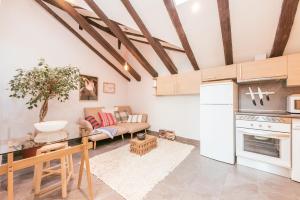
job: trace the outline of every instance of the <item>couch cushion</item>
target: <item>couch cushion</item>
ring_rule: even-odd
[[[95,119],[96,118],[92,116],[88,116],[84,119],[86,119],[86,121],[88,121],[91,125],[93,129],[99,128],[100,127],[100,123]]]
[[[127,130],[131,133],[133,133],[144,130],[149,128],[151,126],[147,123],[121,123],[117,125],[120,126],[121,126],[127,129],[129,129]]]
[[[101,121],[98,115],[99,114],[97,113],[102,111],[102,108],[100,107],[91,107],[87,108],[84,108],[84,117],[91,116],[93,116],[100,124],[101,122]]]

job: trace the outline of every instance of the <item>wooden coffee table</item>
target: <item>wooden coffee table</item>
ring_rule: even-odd
[[[145,140],[140,140],[136,138],[130,140],[130,152],[135,153],[141,156],[149,152],[153,149],[157,147],[157,137],[151,135],[147,135],[146,133],[146,137]]]

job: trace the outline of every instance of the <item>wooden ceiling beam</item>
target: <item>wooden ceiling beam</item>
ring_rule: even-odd
[[[153,68],[145,58],[134,45],[128,38],[126,35],[117,24],[109,19],[105,14],[93,0],[84,0],[89,6],[96,14],[109,28],[117,37],[122,43],[138,61],[152,76],[153,77],[157,77],[158,75],[157,71]]]
[[[230,65],[233,64],[233,58],[232,41],[231,30],[230,15],[229,4],[228,0],[217,0],[219,16],[219,18],[221,29],[223,44],[225,60],[226,65]]]
[[[110,31],[111,30],[107,27],[102,26],[93,20],[102,21],[101,19],[97,17],[85,16],[82,15],[90,24],[99,29],[115,37],[117,37]],[[164,49],[166,49],[172,51],[181,52],[179,53],[184,53],[186,52],[182,49],[169,46],[162,45]],[[126,35],[133,36],[141,38],[145,38],[144,35],[130,32],[128,31],[123,31]],[[131,40],[132,41],[150,45],[149,44],[147,41],[144,41],[137,39],[129,37],[127,38]],[[62,10],[63,10],[60,6],[54,3],[53,0],[43,0],[43,1],[48,3]],[[74,8],[78,9],[82,9],[86,10],[84,8],[77,6],[73,6]],[[154,37],[154,39],[158,40],[160,42],[166,42],[162,40]],[[121,26],[125,26],[115,21],[113,21],[117,24]]]
[[[172,22],[176,30],[177,34],[186,53],[186,54],[192,65],[195,70],[199,70],[199,67],[192,50],[189,43],[182,25],[178,14],[174,4],[173,0],[164,0],[164,3]]]
[[[297,11],[299,0],[283,0],[279,22],[278,24],[276,33],[275,38],[271,52],[270,57],[273,57],[282,56],[288,41],[291,31],[294,21],[295,16]]]
[[[108,42],[88,23],[86,19],[79,14],[74,7],[67,2],[63,0],[54,0],[52,1],[56,3],[72,17],[80,26],[96,40],[99,44],[103,46],[103,48],[107,50],[123,67],[127,62]],[[128,63],[128,71],[137,81],[141,81],[141,77]]]
[[[139,28],[140,30],[148,41],[151,46],[167,68],[171,74],[176,74],[179,72],[178,71],[175,65],[167,53],[163,48],[159,41],[155,40],[150,33],[140,17],[131,4],[129,0],[121,0],[123,4]]]
[[[123,77],[127,80],[130,81],[130,78],[126,76],[123,72],[112,63],[103,55],[96,49],[86,40],[76,31],[66,22],[59,16],[48,6],[41,0],[34,0],[42,7],[51,15],[58,21],[66,28],[71,32],[82,42],[91,50],[103,60],[110,66],[115,70]]]

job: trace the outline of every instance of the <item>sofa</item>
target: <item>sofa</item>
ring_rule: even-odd
[[[116,125],[110,126],[108,127],[116,128],[117,132],[116,136],[120,136],[121,135],[123,140],[125,134],[130,134],[132,139],[134,134],[135,133],[143,131],[147,132],[147,130],[150,126],[147,122],[147,115],[143,114],[143,120],[142,122],[134,123],[130,123],[126,122],[118,123],[118,121]],[[102,108],[100,107],[93,107],[89,108],[84,108],[84,118],[88,116],[92,116],[99,122],[101,121],[98,115],[98,112],[102,112]],[[95,134],[97,135],[93,135],[89,136],[89,140],[93,142],[94,150],[96,147],[96,142],[102,140],[109,138],[106,134]],[[115,106],[115,110],[121,112],[126,112],[130,115],[135,114],[141,114],[143,113],[133,113],[130,106]],[[84,135],[89,134],[92,130],[90,127],[84,126],[81,122],[80,127],[80,131],[82,135]],[[88,124],[87,120],[85,123]]]

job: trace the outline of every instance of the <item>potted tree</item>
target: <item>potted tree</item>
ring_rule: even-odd
[[[64,67],[50,67],[46,64],[44,59],[40,59],[37,67],[35,67],[31,70],[17,69],[17,75],[9,82],[11,94],[10,97],[21,99],[27,98],[27,102],[26,104],[28,109],[33,109],[34,107],[38,107],[38,103],[42,103],[39,114],[39,120],[40,122],[44,121],[48,111],[48,104],[49,100],[56,98],[58,101],[63,102],[69,99],[69,95],[70,91],[78,89],[80,78],[79,73],[79,69],[75,67],[68,66]]]
[[[48,111],[48,102],[53,99],[56,99],[61,102],[64,102],[69,99],[69,93],[73,90],[78,89],[80,80],[79,69],[75,67],[70,66],[60,67],[49,67],[44,59],[40,59],[37,67],[35,67],[31,70],[17,69],[17,73],[14,77],[9,83],[11,93],[9,97],[20,99],[25,99],[27,107],[30,110],[37,107],[41,104],[39,115],[39,121],[42,122],[44,121]]]

